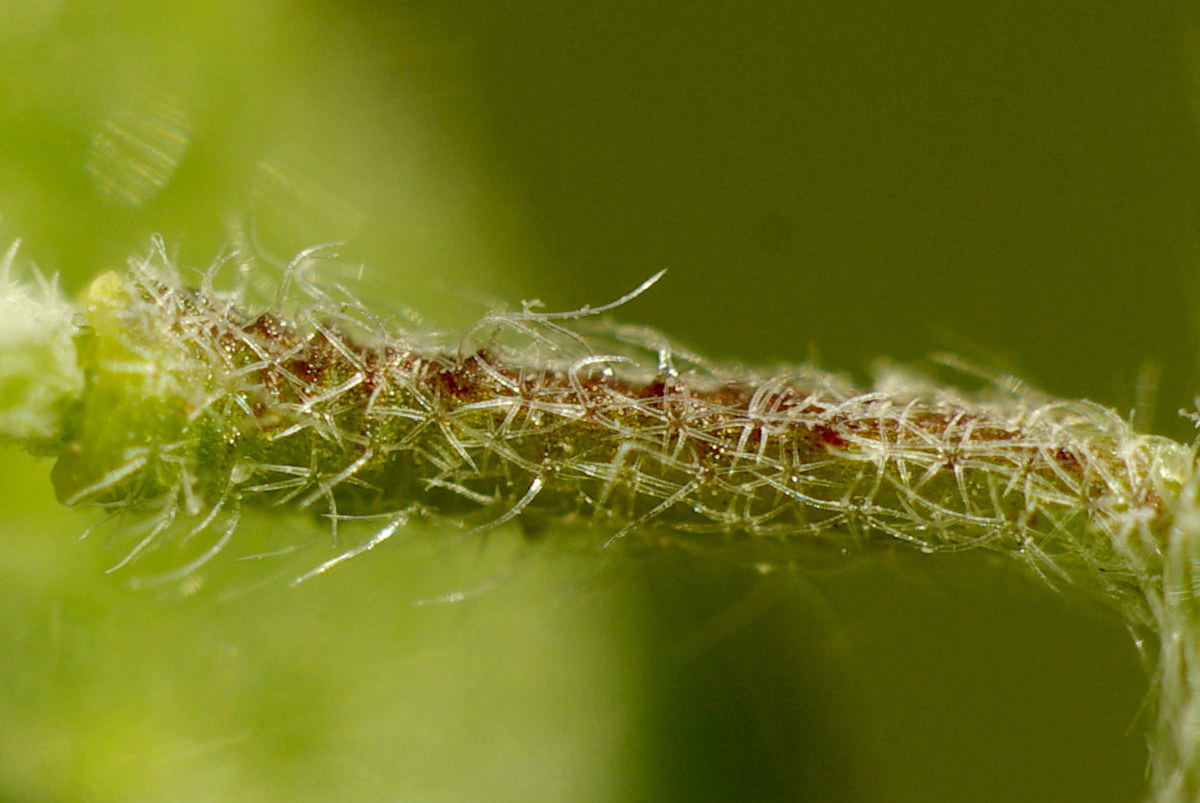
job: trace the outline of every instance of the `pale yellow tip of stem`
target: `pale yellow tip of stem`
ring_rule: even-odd
[[[83,376],[77,359],[75,339],[78,329],[75,323],[75,308],[61,297],[53,282],[42,281],[31,286],[17,283],[9,276],[16,249],[15,244],[5,255],[0,273],[0,438],[18,441],[31,448],[46,444],[61,436],[63,416],[70,401],[78,397],[83,387]]]

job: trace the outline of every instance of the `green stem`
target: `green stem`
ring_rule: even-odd
[[[161,252],[125,276],[109,273],[95,280],[82,301],[83,326],[75,327],[72,308],[47,291],[36,296],[8,280],[2,302],[29,324],[0,330],[0,416],[4,435],[59,455],[52,477],[62,502],[145,512],[151,521],[123,564],[178,538],[211,532],[213,545],[183,568],[194,569],[231,541],[243,506],[318,511],[335,524],[346,517],[376,517],[385,522],[373,539],[315,569],[315,575],[385,540],[414,513],[444,517],[481,530],[511,521],[591,520],[604,527],[609,542],[652,526],[721,537],[779,537],[843,549],[896,539],[928,552],[984,548],[1020,560],[1052,582],[1082,586],[1118,607],[1132,627],[1157,629],[1161,642],[1152,781],[1156,802],[1192,800],[1200,797],[1200,530],[1194,448],[1134,431],[1126,421],[1097,405],[999,391],[975,397],[894,372],[867,390],[806,365],[766,375],[718,368],[682,353],[659,335],[585,328],[593,309],[565,315],[523,311],[489,314],[458,347],[387,328],[352,298],[333,299],[308,273],[304,259],[289,268],[283,293],[269,313],[249,313],[228,296],[184,286]]]

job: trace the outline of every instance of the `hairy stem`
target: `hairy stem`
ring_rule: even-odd
[[[1152,779],[1157,801],[1195,800],[1200,791],[1200,617],[1195,572],[1200,556],[1194,447],[1134,432],[1125,420],[1098,405],[1002,388],[971,396],[895,370],[865,389],[806,365],[763,374],[711,365],[652,332],[587,322],[599,309],[552,315],[529,308],[490,314],[456,344],[390,327],[345,292],[311,278],[307,256],[290,266],[274,305],[251,313],[238,294],[216,292],[208,275],[194,289],[185,285],[160,248],[126,275],[106,274],[94,282],[83,300],[72,372],[59,370],[22,404],[50,421],[7,433],[41,448],[56,443],[55,485],[61,501],[141,513],[146,522],[123,564],[176,540],[210,532],[212,545],[183,568],[189,572],[230,543],[243,507],[310,510],[332,521],[368,517],[383,521],[374,538],[313,570],[315,575],[382,542],[414,514],[450,519],[478,530],[514,521],[594,521],[609,543],[650,526],[722,537],[780,537],[843,548],[897,539],[928,552],[983,548],[1015,557],[1055,584],[1076,584],[1108,599],[1134,627],[1155,629],[1160,636],[1159,687]],[[8,361],[8,381],[28,382],[32,372]],[[24,348],[22,337],[0,332],[0,348]]]

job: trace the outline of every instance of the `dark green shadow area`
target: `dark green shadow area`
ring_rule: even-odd
[[[650,701],[647,800],[998,801],[1133,801],[1141,795],[1145,762],[1141,708],[1146,679],[1130,638],[1114,614],[1074,595],[1056,593],[1018,569],[982,556],[932,557],[901,553],[858,556],[841,567],[811,568],[787,545],[737,551],[740,555],[662,555],[636,566],[646,589],[647,666]]]

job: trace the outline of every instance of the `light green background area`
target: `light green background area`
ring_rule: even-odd
[[[73,292],[161,233],[185,262],[203,267],[243,232],[268,257],[339,239],[346,265],[365,264],[364,294],[381,307],[417,309],[429,325],[460,327],[491,304],[540,297],[556,310],[610,301],[665,266],[667,278],[621,316],[660,327],[707,354],[757,365],[808,359],[864,377],[877,356],[913,361],[942,348],[1034,381],[1050,391],[1133,410],[1155,375],[1154,430],[1191,438],[1173,411],[1192,404],[1197,350],[1195,204],[1199,176],[1188,21],[1167,3],[1080,4],[828,3],[416,3],[222,2],[191,5],[128,3],[0,3],[0,232]],[[1145,673],[1128,634],[1110,613],[983,556],[925,556],[899,551],[817,562],[777,543],[602,553],[598,533],[552,532],[530,545],[511,527],[480,539],[420,528],[298,589],[286,582],[329,550],[317,525],[302,519],[250,520],[239,537],[243,554],[258,542],[317,543],[293,558],[224,564],[185,586],[132,591],[103,530],[77,540],[95,517],[56,506],[45,461],[5,452],[0,565],[0,800],[510,800],[1135,801],[1142,790]],[[421,605],[461,591],[465,601]]]

